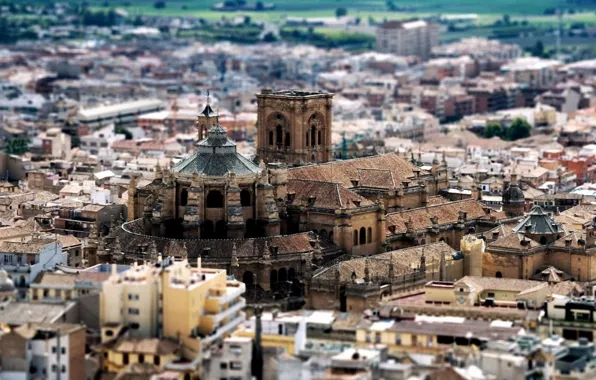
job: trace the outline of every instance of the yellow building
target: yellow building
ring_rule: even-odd
[[[425,284],[425,303],[430,304],[441,304],[466,306],[483,305],[514,307],[521,303],[530,308],[541,308],[550,290],[547,282],[501,278],[467,276],[456,282],[434,281]]]
[[[156,371],[172,371],[180,374],[180,378],[199,378],[201,374],[201,362],[204,353],[216,342],[220,342],[245,320],[243,309],[246,301],[241,297],[245,290],[245,284],[235,280],[228,280],[225,270],[201,268],[200,258],[196,267],[191,267],[186,260],[174,261],[170,258],[153,265],[135,265],[128,271],[117,273],[114,266],[111,277],[104,283],[100,299],[101,345],[96,348],[103,356],[102,370],[109,372],[123,372],[133,365],[152,364]]]

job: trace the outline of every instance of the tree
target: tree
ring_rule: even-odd
[[[386,4],[389,11],[397,11],[397,8],[395,4],[392,0],[388,0]]]
[[[21,155],[29,151],[28,145],[29,145],[31,141],[28,137],[16,137],[8,140],[5,149],[8,154],[15,155]]]
[[[164,9],[166,6],[166,2],[163,0],[157,0],[156,2],[155,0],[154,7],[156,9]]]
[[[136,26],[140,26],[144,25],[143,18],[142,20],[141,16],[136,16],[133,22],[133,25]]]
[[[261,11],[264,10],[264,5],[262,1],[257,1],[256,4],[256,9],[257,11]]]
[[[499,137],[503,137],[504,133],[504,131],[502,127],[499,123],[488,123],[484,130],[483,136],[486,138]]]
[[[504,14],[503,17],[503,21],[505,25],[509,25],[511,21],[510,20],[510,16],[508,14]]]
[[[544,46],[541,40],[538,40],[532,49],[532,55],[539,57],[542,57],[544,53]]]
[[[269,43],[277,41],[277,38],[274,33],[270,32],[267,32],[263,37],[263,41]]]
[[[531,134],[531,125],[525,120],[517,117],[507,131],[507,140],[514,141],[523,138],[529,137]]]
[[[340,7],[342,8],[337,8],[335,12],[337,18],[340,18],[346,16],[347,14],[348,13],[346,8]]]
[[[133,138],[133,136],[131,132],[127,129],[120,126],[116,126],[115,129],[115,133],[120,134],[124,134],[126,140],[132,140]]]

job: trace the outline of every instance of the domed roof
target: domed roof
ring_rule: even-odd
[[[503,205],[507,205],[524,204],[525,200],[524,194],[522,190],[516,181],[512,181],[505,191],[504,191],[502,197],[502,201]]]
[[[179,163],[173,168],[173,172],[190,174],[195,173],[210,176],[223,176],[230,172],[234,172],[238,175],[258,174],[261,171],[259,167],[236,151],[236,146],[235,142],[228,139],[226,129],[217,124],[208,131],[206,138],[197,143],[197,147],[196,154]]]
[[[13,281],[9,278],[7,273],[4,269],[0,269],[0,291],[11,291],[15,289]]]

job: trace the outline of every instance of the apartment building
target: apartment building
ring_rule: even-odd
[[[215,344],[222,342],[246,319],[244,313],[245,301],[242,295],[245,291],[245,284],[235,280],[228,280],[225,270],[201,268],[200,258],[196,267],[190,267],[187,260],[175,261],[169,258],[153,264],[137,265],[126,271],[118,274],[115,267],[111,276],[104,282],[100,300],[101,345],[97,348],[103,359],[101,367],[104,372],[116,373],[128,365],[139,363],[152,363],[156,371],[173,371],[181,376],[188,375],[194,378],[201,372],[202,360]]]
[[[85,379],[85,353],[86,329],[84,325],[72,324],[49,324],[28,323],[17,327],[11,328],[4,334],[0,333],[0,369],[0,379],[34,379],[41,378],[49,380],[72,380]]]
[[[431,54],[432,48],[438,45],[439,39],[439,26],[435,24],[420,20],[412,21],[390,21],[385,23],[378,27],[376,33],[377,51],[384,53],[389,53],[401,56],[419,56],[424,60],[428,60]]]
[[[135,125],[140,114],[160,111],[164,109],[164,105],[162,101],[158,99],[140,99],[116,104],[98,106],[91,108],[83,108],[79,110],[77,117],[80,124],[88,131],[93,131],[101,127],[112,124],[121,125]]]

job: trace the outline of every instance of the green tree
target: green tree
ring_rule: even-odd
[[[277,37],[271,32],[267,32],[263,37],[263,41],[269,43],[277,41]]]
[[[257,1],[256,4],[256,9],[257,11],[261,11],[264,10],[264,5],[262,1]]]
[[[143,20],[141,16],[136,16],[133,22],[133,25],[136,26],[140,26],[144,25],[144,24]]]
[[[31,141],[28,137],[15,137],[17,138],[12,138],[8,140],[5,149],[8,154],[15,155],[21,155],[29,151],[29,145]]]
[[[346,8],[340,7],[341,8],[337,8],[335,12],[336,17],[338,18],[346,16],[348,12]]]
[[[487,138],[498,137],[503,137],[504,133],[504,129],[502,127],[499,123],[488,123],[484,131],[483,136],[483,137]]]
[[[503,22],[505,25],[509,25],[511,23],[510,18],[511,17],[507,14],[504,14],[503,17]]]
[[[166,2],[163,0],[158,0],[154,2],[154,8],[157,9],[164,9],[166,6]]]
[[[507,131],[507,140],[514,141],[523,138],[529,137],[531,134],[531,125],[525,120],[517,117]]]
[[[539,57],[542,57],[544,53],[544,46],[541,40],[538,40],[532,49],[532,55]]]

